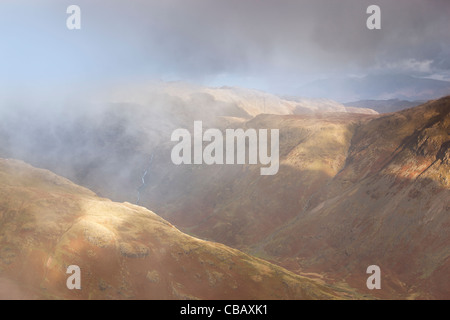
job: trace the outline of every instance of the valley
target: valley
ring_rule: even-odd
[[[8,127],[16,127],[14,119],[4,119],[0,157],[21,159],[35,166],[48,169],[94,191],[97,195],[121,202],[135,203],[139,191],[139,205],[147,208],[189,235],[231,247],[281,266],[298,275],[302,275],[332,286],[344,287],[363,296],[370,295],[380,298],[449,298],[447,275],[449,270],[449,173],[450,101],[448,97],[398,112],[382,115],[372,112],[344,112],[340,109],[320,111],[320,103],[315,104],[316,111],[301,112],[294,100],[285,101],[262,93],[240,89],[200,89],[208,92],[207,103],[200,103],[198,89],[175,84],[166,86],[156,97],[134,94],[136,100],[108,105],[98,114],[83,113],[82,117],[67,118],[64,126],[48,117],[50,130],[44,130],[25,118],[24,135],[8,133]],[[171,133],[178,128],[191,127],[194,120],[203,120],[204,129],[263,130],[269,128],[279,130],[279,169],[276,175],[262,176],[258,166],[243,163],[232,165],[176,165],[171,160],[171,152],[176,143],[170,140]],[[366,268],[373,264],[381,266],[383,290],[371,291],[366,288]],[[213,111],[206,117],[200,117],[209,106],[220,106],[221,113]],[[140,250],[138,245],[131,244],[130,250]],[[125,204],[126,210],[141,210]],[[30,143],[38,132],[38,143]]]

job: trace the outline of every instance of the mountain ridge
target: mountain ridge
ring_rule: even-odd
[[[387,113],[400,111],[409,108],[415,107],[423,104],[427,102],[422,100],[417,101],[413,101],[394,99],[388,100],[363,100],[344,103],[345,106],[350,107],[354,106],[361,108],[369,108],[379,113]]]

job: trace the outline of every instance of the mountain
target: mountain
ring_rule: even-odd
[[[249,121],[235,126],[244,130],[252,128],[257,130],[267,128],[280,129],[280,169],[275,176],[260,176],[260,165],[188,166],[167,165],[165,159],[170,158],[171,148],[158,150],[158,156],[153,165],[158,170],[152,170],[147,189],[143,192],[142,205],[157,208],[159,213],[186,231],[236,247],[244,249],[250,245],[258,242],[297,215],[299,210],[319,188],[337,174],[345,162],[348,149],[355,129],[360,122],[372,116],[340,113],[331,116],[327,114],[301,115],[292,116],[260,115]],[[189,208],[190,214],[185,214],[185,208]]]
[[[316,99],[292,96],[288,96],[284,98],[290,101],[294,101],[296,104],[293,114],[301,115],[304,114],[309,114],[331,112],[338,113],[336,112],[345,113],[374,114],[379,113],[367,107],[354,106],[350,105],[345,105],[329,99],[324,99],[316,98]]]
[[[153,97],[170,97],[172,101],[176,99],[180,104],[184,104],[189,113],[193,113],[198,117],[204,119],[211,115],[216,116],[237,117],[249,119],[260,114],[275,114],[279,115],[298,114],[307,114],[320,112],[369,113],[377,113],[372,110],[365,108],[351,110],[342,104],[329,99],[315,98],[309,98],[293,96],[279,96],[258,90],[238,87],[222,86],[224,87],[208,87],[180,82],[156,82],[143,86],[135,86],[115,89],[113,96],[108,98],[122,103],[141,104],[139,105],[150,104]],[[180,113],[172,113],[171,115],[177,117]]]
[[[326,79],[314,81],[299,88],[296,94],[316,98],[326,98],[338,101],[377,100],[395,99],[410,100],[427,100],[439,98],[450,94],[450,82],[431,79],[419,78],[398,74],[388,75],[369,75],[361,78],[353,77]]]
[[[411,109],[384,115],[342,112],[340,104],[321,99],[320,107],[299,98],[282,98],[293,103],[288,114],[267,114],[258,112],[253,116],[251,110],[264,110],[264,97],[254,108],[246,107],[244,117],[239,103],[218,115],[213,111],[202,116],[211,101],[218,103],[213,109],[221,110],[217,93],[203,105],[193,98],[194,89],[181,89],[170,83],[171,94],[155,89],[158,93],[138,90],[140,94],[126,94],[101,109],[81,107],[72,115],[67,112],[44,114],[38,108],[32,114],[13,108],[0,119],[0,151],[2,156],[23,159],[35,166],[46,168],[115,201],[137,203],[155,212],[185,233],[207,240],[221,243],[270,261],[300,275],[317,278],[330,284],[352,287],[362,294],[372,294],[382,298],[448,298],[450,286],[445,275],[449,268],[448,235],[449,172],[448,155],[450,101],[448,97],[426,103]],[[176,143],[170,141],[171,132],[178,127],[193,131],[193,120],[203,120],[204,128],[231,129],[280,129],[280,168],[275,176],[260,176],[260,165],[174,165],[171,160],[171,151]],[[382,271],[383,290],[372,292],[366,288],[366,267],[378,264]],[[230,88],[222,88],[221,94],[231,97]],[[298,106],[306,108],[295,111]]]
[[[450,295],[450,283],[447,275],[450,269],[449,233],[450,193],[450,97],[415,108],[373,119],[356,129],[344,164],[337,174],[309,199],[307,206],[294,218],[264,240],[258,247],[270,255],[289,260],[296,267],[330,272],[335,276],[339,274],[357,287],[354,276],[368,264],[378,264],[385,273],[384,289],[409,298],[435,298],[448,299]]]
[[[166,150],[172,133],[176,128],[191,128],[195,120],[201,120],[205,128],[220,128],[235,127],[261,114],[284,115],[314,115],[326,112],[348,113],[354,111],[358,113],[376,113],[367,109],[352,110],[334,101],[322,99],[310,99],[294,97],[283,98],[256,90],[232,87],[211,88],[178,82],[171,83],[157,82],[146,85],[116,88],[99,93],[95,101],[104,102],[79,102],[67,105],[47,105],[43,108],[32,104],[20,105],[0,105],[0,157],[20,159],[34,166],[48,169],[113,200],[136,202],[141,179],[153,154],[157,163],[162,151]],[[163,161],[171,163],[170,156]]]
[[[153,207],[164,217],[182,229],[205,238],[215,240],[271,260],[298,273],[324,272],[331,282],[344,281],[361,292],[365,290],[365,269],[372,264],[380,265],[384,273],[384,291],[377,293],[384,298],[450,298],[448,276],[450,239],[448,234],[450,193],[449,180],[450,96],[418,107],[387,115],[325,114],[321,116],[288,116],[261,115],[239,126],[245,128],[280,128],[280,169],[276,176],[260,176],[256,166],[194,166],[168,167],[159,161],[144,196],[144,205]]]
[[[182,233],[169,223],[145,208],[126,203],[117,203],[97,197],[94,193],[48,171],[34,168],[20,161],[0,159],[0,299],[31,299],[323,299],[352,298],[351,294],[342,289],[336,290],[312,280],[294,274],[276,266],[220,244],[197,239]],[[81,268],[81,290],[68,290],[66,286],[67,268],[72,264]]]
[[[374,110],[379,113],[386,113],[395,112],[414,107],[418,106],[425,103],[427,101],[411,101],[395,99],[391,99],[387,100],[364,100],[345,103],[343,104],[347,107],[368,108]]]

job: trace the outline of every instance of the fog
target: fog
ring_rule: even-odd
[[[191,131],[195,120],[202,120],[206,127],[225,127],[227,116],[241,122],[252,118],[238,103],[227,102],[203,91],[207,88],[175,83],[170,84],[159,82],[136,88],[115,88],[111,92],[107,90],[99,90],[97,95],[86,94],[86,98],[75,97],[69,94],[53,101],[39,95],[23,97],[7,102],[9,108],[0,108],[0,157],[7,158],[21,159],[37,167],[48,169],[113,200],[137,203],[142,192],[154,174],[152,166],[159,167],[157,174],[162,174],[161,168],[168,169],[177,169],[170,159],[170,150],[176,143],[171,142],[171,133],[178,128],[185,128]],[[264,99],[260,97],[257,107],[262,108]],[[146,177],[145,186],[142,180],[144,173]],[[244,98],[244,103],[249,104]]]
[[[36,166],[47,168],[86,186],[101,194],[106,184],[110,188],[108,195],[114,199],[131,201],[135,199],[150,157],[155,156],[155,164],[170,159],[166,153],[171,133],[174,129],[192,124],[194,120],[201,120],[212,126],[223,116],[246,119],[252,116],[231,98],[222,100],[200,90],[199,95],[180,87],[158,91],[162,86],[152,84],[173,81],[209,86],[238,86],[258,89],[280,94],[297,94],[296,88],[311,81],[330,77],[399,72],[408,75],[449,79],[450,71],[450,4],[444,0],[376,1],[382,11],[382,29],[374,31],[366,28],[366,9],[373,1],[275,0],[242,1],[176,0],[95,1],[7,0],[0,3],[0,34],[2,39],[0,53],[0,156],[22,159]],[[75,4],[81,7],[81,30],[67,30],[67,6]],[[278,98],[261,95],[255,108],[274,108],[279,105]]]

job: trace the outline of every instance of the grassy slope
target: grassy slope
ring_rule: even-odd
[[[378,293],[383,297],[419,297],[424,298],[441,297],[448,298],[450,285],[445,275],[449,270],[448,228],[449,222],[449,122],[450,98],[444,98],[415,108],[392,114],[373,116],[334,114],[310,116],[279,116],[263,115],[245,123],[248,128],[280,128],[281,166],[278,175],[270,177],[260,177],[258,167],[247,166],[215,167],[188,166],[167,169],[162,162],[152,176],[153,187],[147,190],[145,204],[154,208],[170,221],[193,234],[240,248],[262,257],[273,260],[298,273],[313,272],[326,272],[332,281],[345,281],[365,293],[365,269],[372,264],[381,264],[384,276],[384,290]]]
[[[418,107],[377,118],[358,128],[355,132],[345,166],[324,188],[311,199],[310,206],[301,218],[289,222],[263,242],[267,255],[281,258],[285,263],[289,260],[292,269],[327,272],[335,278],[343,278],[356,288],[364,292],[363,279],[367,276],[362,272],[369,264],[379,264],[384,272],[384,290],[378,294],[384,297],[449,298],[450,283],[447,275],[450,269],[449,259],[450,253],[448,228],[449,224],[450,182],[450,152],[449,148],[450,134],[450,97]]]
[[[48,171],[36,169],[22,162],[11,160],[0,160],[0,297],[59,299],[278,299],[331,299],[352,297],[351,293],[335,290],[271,264],[220,244],[200,240],[182,233],[173,226],[147,209],[126,203],[116,203],[97,197],[94,193]],[[69,291],[66,287],[66,268],[70,265],[79,265],[82,271],[82,291]]]

